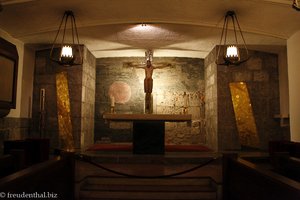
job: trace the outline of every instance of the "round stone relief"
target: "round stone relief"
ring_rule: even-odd
[[[131,96],[131,88],[126,82],[120,81],[116,81],[110,85],[109,92],[109,97],[114,97],[115,104],[116,103],[124,104],[130,100]]]

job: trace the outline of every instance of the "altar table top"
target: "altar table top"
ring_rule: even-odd
[[[120,121],[166,121],[170,122],[191,121],[192,119],[192,115],[190,114],[130,114],[108,113],[104,113],[103,115],[103,119],[107,120]]]

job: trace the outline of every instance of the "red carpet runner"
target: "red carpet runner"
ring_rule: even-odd
[[[165,151],[168,152],[179,152],[183,151],[192,152],[208,152],[212,151],[212,150],[205,146],[201,145],[165,145]],[[132,151],[132,144],[94,144],[94,145],[88,148],[87,151]]]

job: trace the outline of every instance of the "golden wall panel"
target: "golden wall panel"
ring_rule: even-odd
[[[239,83],[231,83],[229,84],[230,88],[233,106],[235,115],[236,123],[238,131],[240,144],[243,145],[258,148],[260,147],[260,141],[258,136],[257,129],[253,113],[253,111],[246,83],[242,82],[237,82]]]
[[[71,113],[70,110],[70,102],[68,84],[67,73],[65,72],[61,72],[57,74],[56,75],[56,81],[57,103],[58,124],[59,128],[59,135],[62,149],[68,151],[73,151],[74,149],[74,141],[72,133]]]

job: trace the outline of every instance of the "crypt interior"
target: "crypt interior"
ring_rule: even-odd
[[[0,194],[0,198],[24,197],[43,198],[76,199],[154,199],[213,199],[217,200],[260,199],[300,199],[300,96],[298,90],[300,80],[297,75],[300,59],[298,55],[300,40],[300,1],[286,0],[213,0],[207,1],[187,0],[183,1],[161,0],[146,1],[142,0],[67,0],[61,1],[39,0],[0,0]],[[225,54],[229,45],[236,45],[237,57],[231,58]],[[64,43],[70,49],[72,56],[64,56],[63,51]],[[236,23],[225,27],[227,17]],[[68,18],[72,21],[68,28]]]

